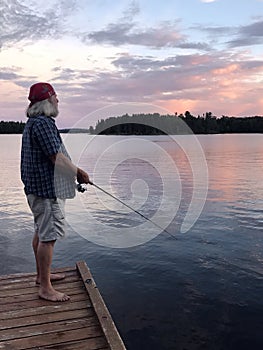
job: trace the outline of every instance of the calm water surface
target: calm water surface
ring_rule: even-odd
[[[125,231],[126,227],[133,227],[135,232],[139,232],[143,220],[137,214],[122,210],[110,197],[98,200],[96,191],[92,188],[80,198],[90,214],[71,209],[81,228],[85,227],[89,235],[85,238],[77,233],[69,222],[67,237],[56,244],[54,258],[54,267],[74,265],[76,261],[85,260],[90,268],[128,349],[132,350],[241,349],[263,349],[263,241],[262,237],[263,219],[263,189],[262,182],[263,160],[263,135],[250,135],[203,135],[198,137],[204,151],[209,170],[209,183],[207,199],[199,219],[187,233],[180,233],[180,226],[187,211],[193,187],[193,175],[187,157],[177,144],[167,136],[149,137],[144,138],[148,143],[162,148],[173,160],[181,177],[177,178],[169,165],[156,170],[153,165],[163,161],[155,148],[147,147],[141,149],[141,156],[125,143],[125,137],[100,137],[100,141],[82,152],[79,162],[102,187],[110,174],[112,190],[119,198],[133,204],[140,203],[140,210],[150,218],[159,208],[165,181],[172,181],[175,176],[175,190],[181,192],[180,203],[174,219],[167,228],[177,239],[163,232],[144,244],[119,249],[110,247],[103,241],[116,229]],[[1,223],[0,236],[0,274],[34,271],[34,260],[31,248],[32,218],[28,209],[19,175],[19,160],[21,135],[0,135],[0,192]],[[137,184],[141,190],[133,193],[131,186],[139,179],[143,181]],[[71,135],[71,141],[81,140],[85,135]],[[151,233],[155,228],[149,224],[146,229]],[[105,156],[96,168],[98,160],[104,152]],[[93,243],[101,235],[101,245]],[[97,219],[97,226],[90,220],[90,216]],[[122,163],[115,167],[116,161],[123,157]],[[74,161],[78,152],[71,151]],[[192,136],[183,136],[188,138],[190,145]]]

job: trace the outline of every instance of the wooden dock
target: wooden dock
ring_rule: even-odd
[[[76,267],[58,269],[54,272],[60,272],[66,275],[65,279],[54,282],[55,288],[64,292],[71,297],[70,301],[62,302],[52,302],[43,300],[38,297],[38,288],[35,283],[35,274],[19,274],[0,276],[0,349],[11,350],[21,350],[25,349],[38,350],[48,349],[65,350],[126,350],[124,345],[107,308],[97,288],[93,278],[85,262],[77,262]]]

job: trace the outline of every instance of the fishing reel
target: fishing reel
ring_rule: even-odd
[[[83,184],[77,183],[76,186],[77,191],[81,193],[85,193],[83,192],[87,191],[87,188],[86,184]]]

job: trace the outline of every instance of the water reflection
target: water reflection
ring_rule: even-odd
[[[193,185],[193,174],[187,158],[183,151],[164,137],[155,137],[152,141],[162,146],[174,161],[178,170],[182,196],[175,220],[167,227],[179,237],[177,241],[164,233],[144,244],[130,248],[116,249],[97,245],[83,238],[69,226],[67,237],[56,245],[53,266],[74,265],[77,260],[86,260],[94,275],[95,279],[129,349],[173,350],[177,349],[261,349],[263,344],[262,329],[263,304],[260,297],[263,292],[262,275],[263,248],[262,233],[262,176],[263,140],[261,135],[207,135],[198,137],[203,147],[209,169],[209,186],[208,197],[203,211],[197,222],[187,234],[180,234],[180,226],[191,200]],[[28,271],[34,270],[34,259],[31,247],[33,224],[19,177],[20,135],[0,136],[1,205],[0,256],[1,274]],[[109,163],[105,162],[97,178],[100,183],[122,199],[139,206],[143,213],[151,217],[160,206],[160,195],[163,191],[163,185],[158,171],[147,162],[132,157],[118,165],[111,174],[111,189],[104,182]],[[70,210],[86,231],[104,241],[113,226],[133,227],[135,233],[140,231],[141,218],[128,212],[106,196],[100,201],[95,190],[92,186],[84,196],[78,195],[81,202],[105,228],[98,232],[96,222],[93,227],[87,217],[79,213],[73,201],[69,201]],[[102,137],[99,145],[93,147],[89,157],[84,155],[78,160],[92,175],[101,150],[110,146],[112,137]],[[136,183],[134,188],[129,184],[139,177],[146,182]],[[165,171],[168,178],[174,175],[166,165]],[[152,233],[150,223],[146,231]]]

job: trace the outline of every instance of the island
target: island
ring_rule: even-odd
[[[87,133],[93,135],[138,135],[187,134],[212,134],[235,133],[263,133],[263,116],[246,116],[242,117],[232,116],[231,117],[223,115],[220,117],[215,116],[212,112],[207,112],[202,115],[194,116],[188,110],[184,114],[162,115],[158,113],[142,113],[129,115],[129,114],[97,120],[95,127],[91,126],[87,128],[69,128],[60,130],[61,133]],[[23,133],[25,123],[21,121],[0,121],[0,134],[19,134]]]

